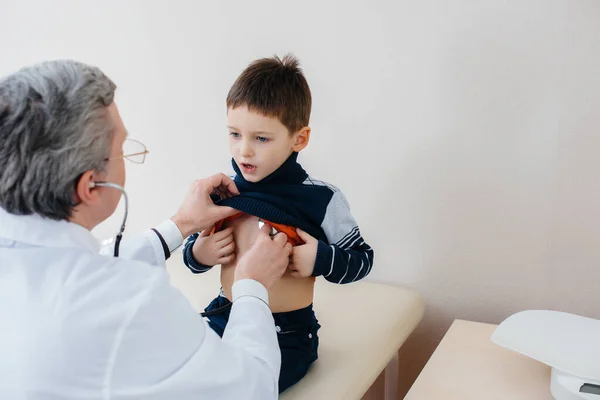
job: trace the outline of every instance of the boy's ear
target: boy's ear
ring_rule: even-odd
[[[305,148],[308,144],[310,139],[311,129],[311,128],[307,126],[297,131],[294,135],[294,142],[293,149],[295,152],[299,152]]]

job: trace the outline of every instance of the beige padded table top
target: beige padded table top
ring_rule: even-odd
[[[458,399],[463,400],[551,400],[550,387],[550,367],[518,353],[506,349],[491,342],[490,338],[497,325],[486,324],[460,320],[456,320],[448,331],[407,395],[404,400],[435,400],[439,399],[450,400]]]
[[[401,288],[364,282],[347,285],[336,285],[319,278],[316,283],[314,304],[317,317],[322,327],[319,332],[320,341],[319,358],[302,381],[279,397],[286,400],[305,399],[309,400],[326,399],[330,400],[343,399],[360,399],[380,374],[422,318],[424,307],[419,295],[412,291]],[[198,311],[202,310],[218,293],[220,287],[218,266],[213,270],[203,274],[193,275],[182,263],[180,253],[175,253],[167,262],[173,285],[180,289]]]

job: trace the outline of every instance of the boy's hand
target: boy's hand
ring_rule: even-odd
[[[195,260],[204,265],[211,266],[231,263],[235,258],[235,244],[233,234],[233,228],[229,227],[212,235],[210,235],[211,228],[202,231],[197,238],[193,246],[192,251]]]
[[[318,244],[318,240],[307,233],[299,229],[297,229],[298,236],[305,242],[305,244],[293,247],[291,256],[290,257],[290,263],[288,267],[291,271],[291,276],[299,278],[302,278],[311,276],[313,272],[316,259]]]

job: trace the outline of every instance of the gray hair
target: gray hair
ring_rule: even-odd
[[[73,61],[51,61],[29,67],[0,80],[0,206],[10,213],[20,215],[36,214],[56,220],[65,220],[70,218],[76,204],[75,187],[82,174],[89,170],[104,171],[105,161],[109,154],[115,128],[106,108],[113,103],[116,85],[97,68]]]

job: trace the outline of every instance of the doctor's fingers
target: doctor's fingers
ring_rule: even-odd
[[[287,251],[288,249],[288,255],[290,254],[292,250],[292,246],[287,241],[287,236],[284,232],[279,232],[272,238],[273,242],[274,242],[279,246],[284,247]]]
[[[230,197],[239,194],[239,192],[233,180],[224,174],[220,173],[210,177],[206,180],[209,186],[208,189],[208,193],[216,192],[226,197]]]

